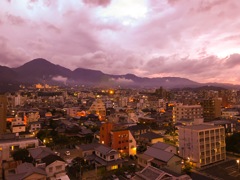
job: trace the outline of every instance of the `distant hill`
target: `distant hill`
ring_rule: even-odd
[[[52,63],[42,58],[38,58],[26,63],[19,67],[15,68],[11,68],[3,66],[0,66],[0,91],[1,91],[3,84],[20,84],[25,84],[23,83],[32,84],[41,83],[56,84],[60,84],[64,83],[68,85],[85,85],[104,86],[108,86],[115,87],[113,86],[130,87],[147,88],[159,87],[161,86],[165,88],[196,88],[202,86],[207,86],[210,84],[203,84],[189,80],[189,79],[177,77],[163,77],[155,78],[139,77],[133,74],[117,75],[106,74],[98,70],[94,70],[82,68],[78,68],[73,71],[64,67]],[[231,85],[221,84],[215,84],[219,87],[223,87],[225,88]],[[233,87],[239,87],[238,85]]]
[[[19,76],[18,81],[22,82],[35,83],[38,81],[42,82],[43,81],[53,81],[53,77],[60,76],[69,78],[71,75],[72,71],[68,69],[58,65],[56,65],[44,59],[38,58],[40,59],[35,59],[19,67],[14,69],[14,70]]]

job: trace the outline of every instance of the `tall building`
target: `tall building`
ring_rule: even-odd
[[[221,107],[222,99],[220,98],[209,98],[211,99],[207,99],[203,100],[201,104],[203,108],[203,117],[205,121],[210,121],[215,119],[221,117]]]
[[[176,122],[180,120],[192,120],[202,118],[203,109],[202,109],[201,105],[189,105],[177,104],[177,105],[173,107],[173,122]]]
[[[226,159],[226,152],[225,135],[225,131],[224,127],[205,124],[198,124],[200,125],[185,126],[179,127],[179,155],[185,159],[191,162],[195,166],[200,168],[209,164],[215,163]]]
[[[4,95],[0,95],[0,134],[2,134],[6,132],[6,122],[7,106],[7,97]]]

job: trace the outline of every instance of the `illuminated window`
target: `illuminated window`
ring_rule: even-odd
[[[115,166],[111,166],[111,170],[118,169],[118,165],[113,165]]]

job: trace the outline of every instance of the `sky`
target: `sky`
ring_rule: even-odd
[[[80,67],[97,70],[110,74],[122,74],[131,73],[143,77],[163,77],[170,76],[187,78],[199,82],[215,82],[240,84],[240,16],[239,12],[240,6],[240,0],[0,0],[0,66],[17,67],[35,58],[42,58],[73,70]]]

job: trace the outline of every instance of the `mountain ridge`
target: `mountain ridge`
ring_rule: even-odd
[[[73,71],[60,65],[54,64],[45,59],[41,58],[37,58],[24,64],[20,66],[15,68],[11,68],[4,66],[0,66],[0,77],[4,77],[0,79],[0,83],[2,82],[17,83],[22,84],[26,83],[31,84],[41,83],[56,84],[79,85],[104,86],[112,86],[130,87],[147,88],[162,87],[171,89],[174,88],[180,88],[197,87],[217,84],[216,85],[225,87],[235,87],[239,88],[239,85],[224,84],[216,83],[199,83],[186,78],[176,77],[156,77],[152,78],[135,76],[137,75],[129,73],[122,75],[115,75],[103,73],[102,71],[82,68],[77,68]]]

